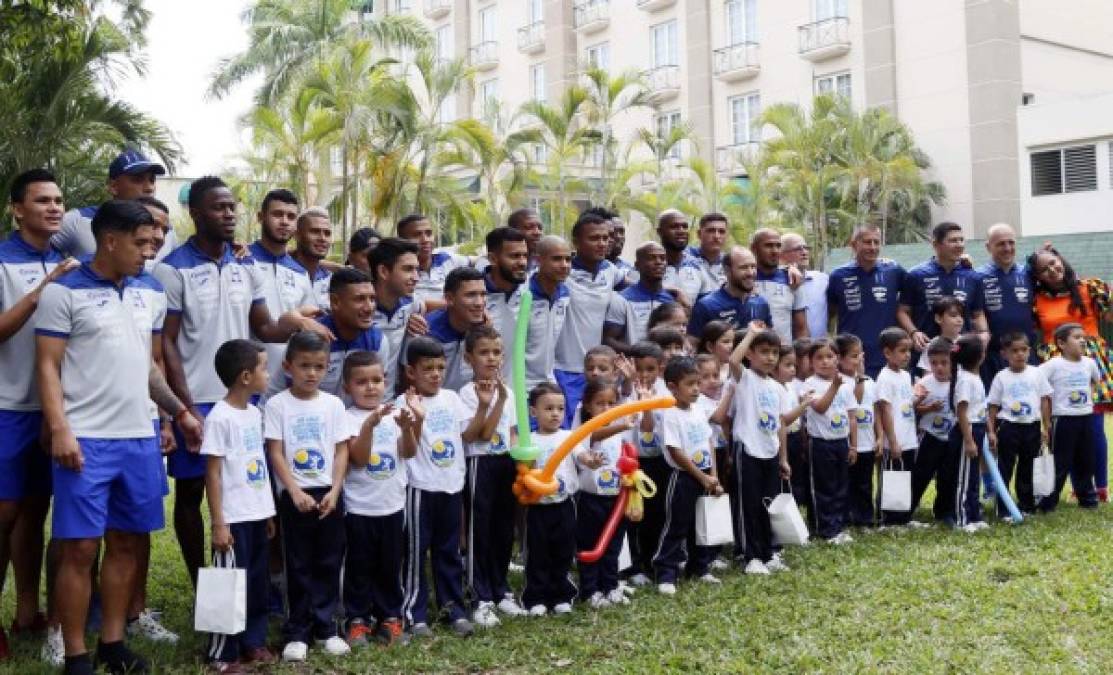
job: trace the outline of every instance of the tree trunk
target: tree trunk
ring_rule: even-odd
[[[342,236],[346,241],[346,233],[348,221],[349,174],[349,147],[346,141],[342,145],[342,178],[340,199],[341,213],[341,232]]]

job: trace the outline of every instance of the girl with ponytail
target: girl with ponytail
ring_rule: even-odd
[[[968,532],[975,532],[988,527],[982,517],[981,506],[978,496],[979,456],[986,433],[986,392],[978,371],[986,354],[983,340],[977,334],[966,334],[959,337],[952,346],[949,406],[957,420],[948,440],[948,451],[937,484],[940,496],[954,502],[948,505],[948,510],[954,518],[951,524]]]

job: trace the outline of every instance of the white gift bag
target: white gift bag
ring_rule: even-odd
[[[629,534],[624,534],[618,560],[618,569],[620,572],[628,569],[632,566],[632,558],[629,545]]]
[[[203,632],[234,635],[244,631],[246,626],[246,570],[239,568],[206,567],[199,570],[195,608],[195,631]]]
[[[769,502],[767,506],[774,543],[782,545],[802,545],[807,544],[809,537],[808,529],[793,497],[791,492],[783,492]]]
[[[722,495],[717,497],[711,496],[703,496],[698,498],[696,505],[696,544],[702,546],[714,546],[732,544],[734,540],[729,497]]]
[[[912,502],[911,471],[904,470],[902,461],[899,469],[893,468],[883,470],[881,480],[880,509],[884,511],[901,512],[907,512],[912,508]]]
[[[1033,460],[1033,470],[1032,475],[1033,493],[1036,498],[1041,498],[1049,495],[1054,491],[1055,479],[1055,468],[1054,455],[1048,452],[1043,448],[1040,455]]]

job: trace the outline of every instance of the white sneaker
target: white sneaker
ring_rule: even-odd
[[[637,573],[630,577],[629,581],[632,586],[639,587],[648,586],[651,582],[647,575],[641,573]]]
[[[829,542],[836,545],[843,545],[853,543],[854,539],[845,531],[839,533],[834,537]]]
[[[625,582],[620,580],[618,583],[617,590],[621,591],[624,595],[629,596],[636,594],[636,589]]]
[[[500,621],[495,612],[493,603],[489,602],[480,602],[472,615],[472,623],[477,626],[484,627],[493,627],[499,625]]]
[[[720,579],[709,572],[699,577],[699,581],[709,584],[718,585],[722,583]]]
[[[658,584],[657,589],[660,594],[668,596],[672,596],[675,595],[677,590],[675,584],[666,582]]]
[[[545,605],[539,604],[534,606],[529,609],[529,616],[536,617],[544,617],[547,613],[547,609]]]
[[[749,561],[744,568],[744,573],[752,575],[769,575],[770,571],[762,561],[756,558]]]
[[[604,594],[600,592],[595,592],[589,599],[588,603],[591,608],[596,609],[603,609],[611,606],[612,604]]]
[[[45,639],[40,652],[40,657],[43,662],[55,667],[62,667],[65,663],[65,652],[61,626],[57,625],[48,628]]]
[[[1005,515],[1007,516],[1002,516],[1000,519],[1001,522],[1007,524],[1013,524],[1014,522],[1013,518],[1011,516]]]
[[[980,531],[985,530],[990,528],[989,522],[984,521],[978,521],[973,524],[979,532]]]
[[[772,559],[764,564],[768,571],[774,573],[778,572],[789,571],[790,568],[783,562],[779,556],[774,556]]]
[[[729,569],[729,565],[726,561],[719,558],[717,558],[710,563],[710,570],[715,571],[723,571]]]
[[[516,617],[525,615],[526,613],[525,609],[517,602],[513,596],[508,595],[501,600],[500,600],[497,606],[498,611],[508,616]]]
[[[557,615],[565,615],[569,614],[573,611],[570,603],[565,602],[556,604],[553,609],[553,613]]]
[[[932,526],[930,523],[927,523],[920,521],[913,520],[908,522],[907,526],[911,529],[926,529]]]
[[[291,641],[285,645],[282,655],[283,661],[290,662],[303,662],[307,659],[308,646],[305,642],[295,641]]]
[[[143,610],[137,618],[127,623],[126,632],[129,637],[139,637],[158,642],[165,642],[171,644],[177,644],[179,636],[165,628],[149,611]]]
[[[515,562],[510,562],[508,566],[508,573],[520,574],[524,572],[524,566]]]
[[[347,642],[342,638],[338,636],[333,636],[325,640],[323,647],[324,652],[331,656],[342,656],[350,653],[351,649]]]
[[[630,601],[626,594],[621,587],[617,587],[606,595],[607,600],[609,601],[611,605],[629,605]]]

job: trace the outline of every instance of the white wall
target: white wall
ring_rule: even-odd
[[[1110,143],[1113,139],[1113,93],[1099,96],[1083,97],[1051,103],[1023,106],[1018,111],[1018,122],[1021,208],[1024,236],[1104,231],[1113,231],[1113,188],[1111,184]],[[1093,142],[1096,146],[1098,190],[1057,195],[1032,196],[1030,162],[1030,152]]]
[[[1113,52],[1106,56],[1022,36],[1021,43],[1021,56],[1023,91],[1035,95],[1035,104],[1041,104],[1069,98],[1104,93],[1113,90]],[[1106,48],[1113,48],[1112,35]]]

